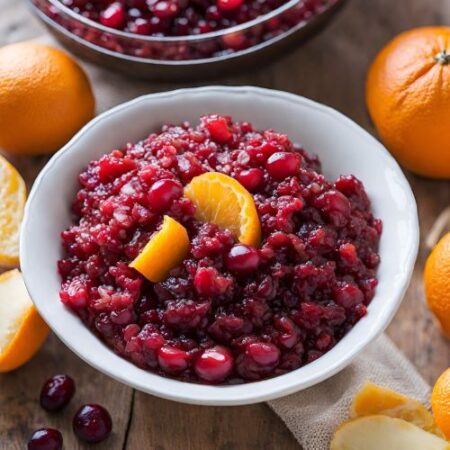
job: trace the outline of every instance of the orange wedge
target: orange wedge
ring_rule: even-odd
[[[402,419],[419,427],[426,431],[437,435],[441,437],[443,436],[436,424],[433,416],[423,404],[416,400],[394,391],[369,382],[364,385],[354,398],[350,408],[350,417],[354,418],[375,415],[382,415]]]
[[[134,268],[149,280],[155,283],[165,280],[168,277],[170,270],[180,264],[186,257],[189,251],[190,244],[188,234],[184,226],[175,220],[168,216],[164,216],[163,223],[161,229],[154,234],[139,255],[130,263],[130,267]]]
[[[25,184],[22,178],[15,168],[4,158],[0,156],[0,203],[1,207],[0,214],[0,266],[5,267],[15,267],[19,265],[19,235],[20,225],[22,220],[24,207],[26,199],[26,189]]]
[[[49,328],[39,315],[28,294],[21,273],[17,270],[12,270],[0,275],[0,372],[7,372],[15,369],[26,363],[39,349],[43,343],[49,332]]]
[[[191,200],[196,206],[196,219],[200,221],[213,223],[224,229],[232,231],[240,242],[255,247],[259,246],[261,237],[261,228],[258,213],[252,196],[238,181],[224,174],[216,172],[209,172],[196,177],[185,187],[184,192],[185,196]]]

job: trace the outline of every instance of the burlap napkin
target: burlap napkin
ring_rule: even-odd
[[[367,380],[399,391],[425,403],[429,400],[429,386],[391,341],[387,336],[383,335],[366,349],[349,367],[330,379],[318,385],[293,395],[269,402],[270,407],[278,414],[305,450],[327,450],[333,432],[338,425],[348,417],[349,405],[354,394]],[[97,102],[97,111],[102,112],[118,104],[141,95],[161,90],[161,85],[126,78],[90,64],[82,63],[92,82]],[[46,35],[37,40],[55,46],[59,46],[50,36]]]

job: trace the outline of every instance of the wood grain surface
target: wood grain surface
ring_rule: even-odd
[[[16,372],[0,376],[0,450],[23,450],[30,432],[37,427],[54,425],[63,431],[66,450],[86,449],[72,436],[71,417],[78,406],[85,402],[100,402],[111,411],[114,422],[114,435],[105,443],[94,448],[114,450],[227,450],[296,449],[300,448],[278,417],[264,404],[250,406],[221,408],[181,405],[139,393],[112,380],[89,367],[64,347],[55,336],[51,336],[41,352],[28,364]],[[450,3],[446,0],[349,0],[347,5],[328,29],[302,47],[273,64],[255,68],[251,73],[219,80],[223,84],[249,84],[279,89],[303,95],[337,108],[373,133],[364,102],[364,81],[368,66],[379,48],[397,33],[416,26],[434,24],[450,24]],[[422,245],[411,284],[401,308],[388,330],[389,334],[430,383],[450,364],[450,345],[440,334],[424,304],[422,270],[428,250]],[[23,0],[0,0],[0,45],[43,35],[45,31],[27,9]],[[418,202],[422,237],[426,234],[439,213],[450,204],[450,182],[432,181],[408,175]],[[38,407],[37,399],[42,381],[56,372],[69,373],[76,379],[78,388],[76,398],[63,415],[48,415]],[[14,162],[30,186],[46,159],[15,158]],[[171,89],[182,85],[142,83],[142,93]]]

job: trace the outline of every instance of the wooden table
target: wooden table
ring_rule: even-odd
[[[87,449],[75,439],[70,429],[70,421],[76,407],[83,402],[101,402],[111,411],[114,421],[114,435],[105,443],[97,446],[97,450],[144,450],[148,449],[169,450],[225,450],[300,449],[298,445],[278,417],[264,404],[250,406],[225,408],[188,406],[162,400],[133,390],[114,381],[91,368],[71,353],[53,335],[36,358],[20,370],[0,377],[0,450],[22,450],[31,431],[40,426],[55,426],[63,431],[66,450]],[[425,24],[450,24],[450,7],[447,0],[349,0],[348,4],[333,24],[318,37],[274,64],[248,74],[220,80],[224,84],[250,84],[280,89],[303,95],[335,107],[369,130],[373,131],[365,109],[364,96],[364,80],[368,65],[379,48],[389,39],[402,30]],[[422,272],[428,250],[422,245],[412,282],[403,305],[387,332],[431,384],[450,360],[450,344],[441,337],[424,303]],[[0,0],[0,45],[41,35],[44,31],[26,8],[21,0]],[[48,376],[59,372],[71,374],[77,382],[78,390],[76,398],[62,415],[46,415],[37,405],[37,397],[42,383]],[[432,181],[409,175],[419,206],[422,236],[426,234],[436,217],[450,202],[450,182]],[[46,158],[24,159],[13,160],[30,185],[45,162]],[[145,84],[147,92],[170,89],[175,85]]]

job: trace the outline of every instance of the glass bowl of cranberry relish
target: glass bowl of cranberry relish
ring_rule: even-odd
[[[99,116],[53,157],[36,182],[30,195],[21,235],[21,263],[28,290],[44,319],[67,345],[88,362],[108,374],[143,391],[179,401],[206,404],[244,404],[277,397],[311,386],[341,370],[390,323],[408,284],[418,247],[417,211],[412,193],[399,167],[382,146],[350,120],[328,108],[290,94],[249,87],[237,88],[214,87],[182,90],[142,97]],[[191,199],[182,190],[199,176],[217,171],[239,182],[254,200],[261,229],[260,243],[242,245],[231,231],[198,219]],[[163,216],[169,216],[187,229],[190,245],[188,255],[161,281],[151,282],[130,266],[161,227]]]
[[[271,59],[280,54],[283,48],[297,44],[325,24],[337,10],[344,0],[114,0],[29,0],[34,10],[56,36],[73,51],[93,61],[121,71],[131,76],[156,78],[161,76],[180,79],[222,75],[230,66],[230,60],[237,61],[231,65],[234,72],[240,66],[253,66],[263,59]]]

